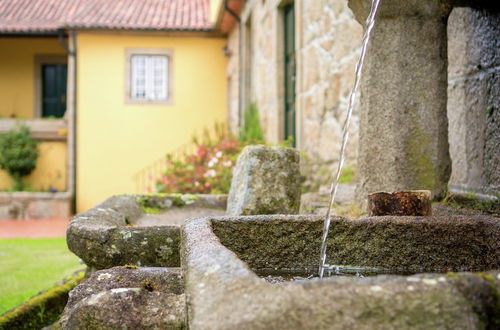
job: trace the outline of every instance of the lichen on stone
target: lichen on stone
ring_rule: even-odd
[[[123,266],[124,268],[129,269],[138,269],[140,268],[136,265],[131,264],[127,264]]]
[[[151,292],[155,291],[157,288],[156,284],[152,281],[148,279],[144,279],[141,283],[142,288],[143,288],[148,291]]]
[[[434,166],[427,150],[430,144],[430,138],[422,132],[422,128],[415,124],[412,137],[406,141],[405,148],[405,153],[408,158],[409,162],[408,166],[413,169],[414,176],[415,180],[414,184],[416,189],[423,189],[434,190],[436,183],[436,175]]]
[[[199,197],[195,195],[191,194],[151,194],[143,195],[136,197],[136,201],[140,206],[144,213],[153,214],[160,214],[164,212],[173,206],[176,207],[182,207],[193,204]]]

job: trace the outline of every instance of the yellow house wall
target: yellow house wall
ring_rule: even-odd
[[[77,212],[85,211],[115,194],[134,193],[136,188],[133,175],[167,153],[175,150],[189,142],[192,135],[206,127],[213,127],[214,122],[226,122],[226,59],[223,54],[224,39],[216,38],[170,37],[149,34],[141,35],[116,34],[101,32],[79,32],[77,38],[77,89]],[[125,70],[126,50],[135,48],[170,49],[173,55],[172,89],[173,101],[172,105],[137,105],[125,104]]]
[[[47,191],[51,188],[55,188],[59,191],[66,191],[66,168],[67,146],[65,142],[41,142],[39,146],[40,157],[38,158],[36,168],[30,175],[25,178],[25,182],[28,183],[30,188],[36,191]],[[12,189],[12,181],[8,174],[4,171],[0,171],[0,190],[8,190]]]
[[[0,37],[0,98],[1,102],[0,109],[0,117],[9,117],[14,116],[22,118],[33,118],[34,114],[35,100],[35,55],[66,55],[57,38],[5,38]]]
[[[35,111],[35,55],[66,55],[57,38],[5,38],[0,37],[0,119],[14,116],[18,118],[33,118]],[[61,191],[66,190],[66,163],[67,147],[65,142],[42,142],[39,146],[40,156],[37,162],[37,166],[34,172],[26,178],[26,182],[30,185],[33,190],[48,190],[51,186]],[[0,190],[7,190],[12,188],[12,182],[6,171],[0,171]]]

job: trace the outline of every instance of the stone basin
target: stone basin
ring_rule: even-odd
[[[181,257],[184,274],[189,329],[438,329],[471,329],[498,328],[500,311],[500,221],[497,217],[479,216],[384,217],[375,217],[353,220],[337,217],[333,218],[328,240],[329,246],[327,263],[380,268],[393,272],[406,271],[419,274],[409,276],[385,275],[364,278],[350,277],[336,277],[271,285],[255,273],[264,270],[316,269],[318,265],[323,217],[298,215],[290,216],[262,216],[206,217],[187,221],[182,230]]]
[[[67,304],[60,322],[63,329],[185,329],[185,298],[183,292],[183,284],[181,271],[177,268],[147,267],[125,266],[127,267],[116,267],[95,272],[84,282],[79,285],[70,292]]]
[[[225,214],[227,195],[201,195],[159,194],[157,195],[125,195],[112,197],[101,204],[84,213],[75,216],[67,227],[67,242],[69,249],[81,258],[91,269],[98,270],[129,264],[154,267],[180,267],[179,252],[180,226],[186,219],[203,215],[221,215]]]

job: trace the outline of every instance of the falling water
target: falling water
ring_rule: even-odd
[[[329,205],[324,222],[321,248],[319,272],[319,277],[322,279],[325,267],[327,244],[326,242],[331,220],[331,210],[337,191],[339,178],[340,176],[345,158],[345,151],[349,134],[348,130],[352,114],[354,102],[356,97],[356,93],[359,85],[364,61],[367,52],[367,48],[375,21],[375,17],[379,6],[380,0],[372,0],[371,10],[366,22],[366,28],[364,33],[360,57],[356,65],[354,86],[351,91],[348,104],[347,116],[343,126],[343,135],[337,171],[335,176],[332,181],[330,192],[330,198]]]

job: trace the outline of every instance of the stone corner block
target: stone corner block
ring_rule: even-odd
[[[295,149],[290,148],[259,146],[247,146],[238,159],[234,173],[228,198],[227,215],[285,214],[297,214],[300,206],[300,188],[301,184],[300,173],[300,159],[299,152]]]

